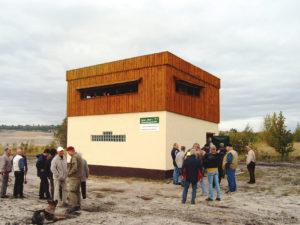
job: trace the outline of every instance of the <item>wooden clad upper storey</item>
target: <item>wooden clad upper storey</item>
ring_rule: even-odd
[[[67,71],[68,90],[67,105],[67,116],[74,116],[99,115],[107,114],[156,111],[168,111],[217,123],[220,121],[220,104],[219,99],[220,79],[168,52],[162,52],[154,54],[136,57]]]

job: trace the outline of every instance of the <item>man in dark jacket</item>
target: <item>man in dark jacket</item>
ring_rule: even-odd
[[[179,153],[179,147],[177,143],[174,143],[173,148],[171,151],[171,155],[173,162],[174,167],[173,176],[173,184],[177,185],[178,184],[179,170],[175,160],[176,158],[177,153]]]
[[[205,200],[209,201],[213,201],[214,199],[214,193],[213,182],[215,185],[215,187],[217,191],[217,196],[216,200],[221,201],[221,189],[220,191],[218,168],[221,162],[219,153],[217,151],[215,146],[213,144],[210,149],[211,149],[210,153],[204,155],[203,162],[204,166],[207,170],[209,187],[209,197]]]
[[[188,192],[188,190],[191,183],[192,186],[192,195],[191,204],[195,204],[196,193],[197,189],[197,182],[201,179],[202,173],[202,165],[201,160],[197,160],[196,155],[195,149],[190,150],[190,155],[184,162],[182,168],[184,180],[184,188],[182,196],[182,203],[185,204]]]
[[[50,199],[49,184],[47,174],[47,158],[49,153],[49,149],[45,149],[43,153],[44,154],[37,155],[37,160],[36,164],[37,170],[37,174],[40,178],[41,182],[40,180],[39,198],[42,199]]]
[[[51,168],[51,163],[56,154],[56,149],[50,149],[47,158],[45,166],[45,171],[46,175],[49,180],[50,184],[50,190],[51,198],[53,201],[54,193],[54,185],[53,176],[52,172],[50,168]]]
[[[226,177],[225,176],[225,172],[222,167],[222,165],[223,159],[227,152],[225,146],[224,148],[224,143],[220,143],[219,147],[218,152],[220,159],[220,163],[218,167],[219,177],[219,185],[221,182],[222,178]]]

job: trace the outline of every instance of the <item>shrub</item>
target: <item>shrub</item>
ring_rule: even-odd
[[[285,117],[283,115],[281,111],[279,114],[273,113],[273,115],[267,115],[264,119],[264,134],[266,142],[272,147],[274,147],[277,152],[281,155],[281,159],[287,159],[289,155],[289,153],[293,151],[294,150],[293,145],[293,135],[290,131],[286,129],[285,121]]]
[[[300,142],[300,125],[298,122],[296,127],[293,136],[294,134],[294,141],[296,142]]]
[[[248,124],[242,132],[239,132],[235,129],[230,129],[230,131],[224,132],[220,132],[220,135],[224,135],[229,136],[230,140],[230,142],[233,146],[236,151],[240,153],[244,150],[246,145],[252,145],[252,147],[253,147],[257,140],[257,135],[249,125]]]

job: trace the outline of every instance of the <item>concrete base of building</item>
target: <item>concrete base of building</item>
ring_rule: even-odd
[[[140,168],[120,167],[107,166],[97,165],[89,165],[90,174],[94,175],[103,176],[124,177],[136,177],[152,179],[164,179],[171,178],[173,173],[173,170],[164,170],[146,169]]]

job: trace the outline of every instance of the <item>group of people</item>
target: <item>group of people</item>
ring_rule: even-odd
[[[182,203],[186,203],[188,190],[190,185],[192,186],[192,195],[191,204],[195,204],[196,195],[198,186],[200,186],[202,190],[202,195],[207,195],[206,191],[205,176],[207,176],[209,191],[207,201],[215,201],[213,200],[221,201],[222,195],[220,185],[222,179],[227,175],[228,187],[227,193],[232,193],[237,190],[236,179],[236,171],[238,164],[238,153],[233,148],[231,144],[229,144],[225,147],[223,143],[220,144],[218,149],[214,144],[206,144],[202,149],[198,143],[194,144],[192,148],[186,151],[185,146],[181,146],[179,151],[179,145],[175,143],[171,152],[174,167],[173,176],[173,184],[183,186]],[[254,151],[248,146],[245,147],[248,152],[246,162],[250,177],[249,185],[255,183],[255,164],[256,160]],[[216,199],[214,199],[214,189],[216,189],[217,195]]]
[[[79,210],[81,206],[81,195],[84,200],[86,197],[86,181],[89,175],[89,169],[86,160],[82,158],[80,154],[76,152],[74,147],[70,146],[65,150],[62,146],[55,149],[45,149],[42,154],[37,155],[36,167],[37,169],[37,174],[40,179],[39,198],[42,199],[57,201],[59,206],[68,207],[71,212]],[[26,175],[28,170],[27,159],[20,147],[16,151],[16,155],[12,157],[12,152],[11,148],[6,148],[3,155],[0,158],[0,198],[7,198],[8,196],[6,193],[9,180],[10,180],[9,175],[11,171],[14,171],[14,176],[15,178],[13,194],[14,198],[24,198],[23,189],[23,184],[26,183]]]
[[[15,183],[14,182],[13,196],[16,198],[24,198],[23,191],[23,183],[27,183],[26,176],[28,169],[27,162],[27,158],[24,154],[21,148],[16,149],[16,155],[12,157],[12,150],[9,148],[5,148],[3,155],[0,158],[0,198],[8,198],[7,191],[8,183],[10,180],[9,176],[10,172],[14,171]]]

